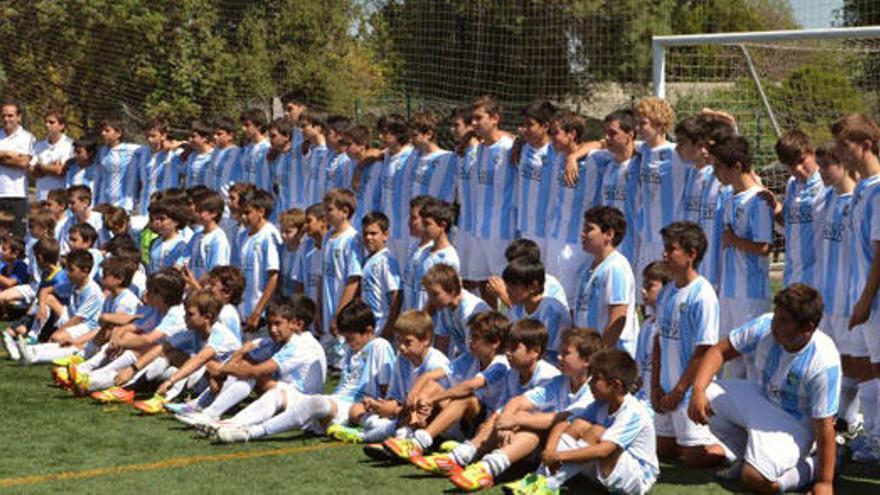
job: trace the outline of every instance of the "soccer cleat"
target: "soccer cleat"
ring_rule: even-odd
[[[216,439],[225,443],[233,443],[248,442],[250,439],[250,434],[247,426],[241,425],[232,425],[230,426],[223,426],[216,431]]]
[[[70,377],[66,366],[57,366],[52,368],[51,374],[54,382],[59,388],[68,389],[71,387]]]
[[[53,360],[53,364],[56,366],[63,366],[65,367],[72,363],[72,364],[77,365],[82,363],[85,361],[83,357],[76,354],[71,355]]]
[[[67,366],[67,372],[69,387],[76,397],[84,397],[89,395],[90,379],[88,374],[80,371],[77,366],[71,362]]]
[[[441,452],[450,453],[458,447],[462,443],[454,440],[448,440],[440,443],[439,449]]]
[[[102,403],[124,403],[129,404],[133,402],[135,395],[134,391],[127,390],[119,386],[115,386],[104,390],[91,393],[90,396],[95,400]]]
[[[354,444],[363,443],[362,432],[360,429],[339,424],[334,424],[327,428],[326,435],[344,443],[352,443]]]
[[[546,477],[535,473],[531,473],[518,480],[502,485],[503,491],[510,495],[531,495],[535,494],[548,495],[553,495],[558,494],[559,490],[553,490],[548,487]]]
[[[402,460],[408,460],[414,456],[420,456],[424,453],[421,447],[415,440],[405,438],[393,437],[385,440],[382,444],[386,449]]]
[[[458,473],[454,474],[450,477],[450,481],[458,488],[465,491],[475,491],[492,487],[494,484],[494,478],[484,462],[478,462],[468,466]]]
[[[423,470],[428,472],[445,476],[450,476],[463,470],[462,466],[456,463],[452,455],[448,454],[434,454],[427,456],[414,456],[410,458],[411,463]]]
[[[191,404],[187,402],[185,403],[171,403],[169,402],[164,404],[164,407],[167,412],[177,415],[190,414],[201,411],[198,407]]]
[[[386,449],[382,443],[372,443],[364,445],[363,450],[364,454],[374,460],[381,461],[386,461],[397,458],[390,451]]]
[[[156,394],[151,398],[144,401],[140,401],[133,403],[134,407],[145,414],[153,415],[165,413],[164,404],[168,401],[163,395]]]
[[[13,336],[5,331],[3,333],[3,344],[6,351],[11,359],[15,361],[19,361],[21,359],[21,355],[16,343],[16,341]]]

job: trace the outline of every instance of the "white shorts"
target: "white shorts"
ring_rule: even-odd
[[[545,268],[547,273],[556,277],[565,290],[569,307],[575,307],[581,276],[586,266],[592,264],[593,260],[592,256],[583,251],[580,244],[574,244],[555,239],[548,239],[547,243]]]
[[[718,439],[713,435],[707,425],[701,425],[694,422],[688,417],[687,412],[689,401],[683,400],[677,409],[671,412],[654,414],[654,423],[656,435],[660,437],[675,438],[678,445],[682,447],[691,447],[706,446],[720,443]]]
[[[809,455],[814,441],[813,431],[809,423],[798,420],[767,399],[757,382],[742,380],[721,380],[710,385],[706,393],[715,414],[709,424],[711,430],[733,453],[760,472],[763,477],[772,482],[777,480],[785,472],[795,467],[799,461]]]
[[[739,299],[723,297],[719,299],[719,310],[720,314],[719,323],[719,339],[722,340],[728,336],[731,330],[735,329],[770,310],[770,301],[758,299]]]
[[[65,330],[70,337],[74,340],[78,339],[90,332],[92,330],[87,323],[81,323],[69,327]]]
[[[28,306],[32,304],[35,300],[36,296],[32,287],[28,284],[23,284],[12,287],[21,297],[21,301],[18,301],[14,304],[17,306]]]
[[[856,356],[865,357],[869,355],[867,347],[859,334],[849,331],[849,318],[845,316],[833,316],[825,314],[820,324],[819,328],[833,339],[837,348],[842,355]]]
[[[880,363],[880,314],[873,312],[865,323],[859,325],[853,328],[851,332],[853,335],[856,346],[865,346],[863,347],[858,347],[857,350],[867,350],[864,356],[853,354],[858,357],[869,356],[871,363]]]
[[[606,488],[611,493],[619,493],[629,495],[642,495],[650,491],[656,481],[656,476],[645,468],[628,452],[624,450],[619,457],[617,463],[609,476],[603,478],[599,463],[595,461],[595,475],[588,474],[589,477],[593,478]]]
[[[501,239],[481,239],[474,237],[468,236],[462,243],[466,251],[459,251],[461,266],[461,276],[463,280],[474,281],[486,281],[492,275],[500,276],[506,266],[507,262],[504,253],[510,241]]]

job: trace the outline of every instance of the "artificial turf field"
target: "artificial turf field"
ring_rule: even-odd
[[[0,492],[29,494],[46,493],[268,493],[440,493],[453,491],[454,487],[446,479],[429,477],[414,467],[378,465],[366,458],[359,447],[329,442],[294,432],[277,437],[244,444],[221,445],[199,438],[169,416],[142,417],[130,406],[101,406],[88,399],[75,399],[69,393],[50,386],[49,368],[45,366],[22,368],[4,357],[0,362]],[[709,494],[730,492],[714,481],[709,471],[692,470],[664,462],[660,481],[652,494]],[[836,485],[838,494],[880,494],[880,468],[869,468],[851,464],[846,466]],[[598,488],[585,482],[577,482],[569,493],[599,492]],[[485,493],[502,493],[498,488]]]

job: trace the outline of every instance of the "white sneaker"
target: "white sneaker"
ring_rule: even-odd
[[[21,358],[20,363],[25,366],[29,366],[35,362],[35,357],[31,348],[23,335],[19,335],[16,341],[17,347],[20,353]]]
[[[188,414],[183,414],[175,415],[180,421],[185,423],[198,429],[201,425],[213,422],[216,420],[213,417],[209,416],[203,412],[199,411]]]
[[[247,426],[235,425],[223,426],[216,431],[216,438],[225,443],[229,443],[248,442],[250,439],[249,431]]]
[[[15,361],[19,361],[21,359],[21,355],[16,343],[15,339],[8,333],[4,331],[3,334],[3,344],[6,351],[10,358]]]

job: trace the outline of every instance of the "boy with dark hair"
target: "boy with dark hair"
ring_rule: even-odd
[[[831,339],[817,328],[823,313],[822,298],[816,290],[803,284],[794,284],[777,293],[774,299],[775,311],[761,316],[736,329],[706,352],[696,371],[688,414],[693,421],[709,426],[740,460],[726,474],[733,479],[740,479],[747,490],[763,493],[801,491],[811,484],[812,493],[830,494],[835,473],[836,444],[834,426],[838,405],[841,375],[839,355]],[[749,369],[746,380],[714,380],[724,362],[738,357],[744,358]]]
[[[345,152],[348,143],[344,136],[345,130],[351,127],[351,120],[347,117],[340,115],[332,115],[327,118],[326,144],[330,152],[326,166],[323,171],[322,186],[324,191],[341,188],[350,188],[352,176],[354,172],[354,162]]]
[[[303,145],[303,158],[308,174],[305,196],[306,204],[314,204],[322,201],[324,194],[328,192],[324,187],[325,171],[330,159],[331,153],[327,145],[327,124],[325,115],[313,112],[307,112],[300,116],[300,123],[305,141]],[[307,153],[304,147],[308,146]]]
[[[225,234],[218,224],[222,216],[225,206],[221,195],[213,191],[207,191],[199,201],[194,205],[199,225],[203,228],[195,234],[189,244],[190,248],[189,263],[186,268],[190,279],[197,280],[216,267],[230,264],[230,246]]]
[[[66,120],[61,110],[48,110],[44,115],[44,121],[46,130],[45,139],[39,142],[34,146],[29,166],[30,175],[35,178],[36,199],[40,201],[45,200],[48,192],[53,189],[65,187],[65,176],[64,165],[73,154],[73,141],[65,134],[66,126]]]
[[[653,359],[657,334],[656,303],[660,292],[672,279],[672,275],[663,260],[648,264],[643,271],[641,294],[644,303],[643,320],[640,330],[636,348],[635,360],[638,365],[641,381],[639,390],[634,393],[638,399],[647,405],[651,406],[651,389],[653,370]]]
[[[239,119],[241,127],[247,141],[239,156],[238,166],[241,171],[241,180],[248,183],[257,184],[258,169],[265,160],[265,156],[269,149],[269,141],[264,137],[269,123],[267,115],[262,109],[252,108],[243,112]]]
[[[192,123],[190,128],[188,145],[190,150],[184,165],[185,175],[185,187],[190,188],[197,186],[209,186],[208,173],[211,167],[211,161],[213,157],[213,147],[212,143],[213,129],[207,124],[201,121],[197,120]]]
[[[421,280],[424,289],[428,296],[427,305],[433,312],[433,317],[435,321],[435,347],[442,352],[453,359],[466,352],[468,345],[468,322],[476,315],[491,309],[482,299],[463,288],[458,273],[453,267],[442,263],[432,266]]]
[[[601,177],[601,190],[598,201],[600,205],[614,207],[624,213],[624,218],[630,227],[619,245],[619,250],[632,266],[636,266],[637,247],[635,231],[631,226],[635,225],[637,210],[636,202],[639,194],[639,165],[642,159],[641,154],[636,148],[636,116],[631,110],[618,110],[607,115],[604,120],[604,126],[606,147],[591,153],[590,158],[598,168],[603,168],[604,172]]]
[[[409,240],[409,235],[405,219],[407,203],[410,197],[410,179],[412,175],[411,157],[417,154],[409,143],[410,138],[409,129],[404,118],[396,114],[381,117],[377,125],[379,138],[385,148],[385,153],[381,171],[377,179],[379,183],[373,200],[377,210],[382,212],[389,218],[391,226],[388,247],[398,260],[406,257]]]
[[[137,178],[138,173],[133,158],[138,148],[138,145],[122,142],[125,135],[121,121],[115,120],[107,120],[101,123],[101,132],[104,144],[99,150],[97,159],[98,171],[98,178],[95,190],[97,204],[108,203],[122,208],[128,211],[133,211],[136,194]]]
[[[279,229],[283,244],[280,249],[281,263],[281,289],[283,294],[290,296],[294,294],[294,280],[299,260],[304,254],[303,250],[306,218],[304,210],[296,208],[283,211],[279,216]]]
[[[383,154],[381,150],[373,149],[371,145],[371,137],[369,129],[362,125],[354,125],[345,130],[343,134],[343,139],[347,144],[345,152],[353,162],[351,182],[351,189],[356,192],[357,208],[352,220],[357,225],[365,214],[378,209],[378,205],[375,201],[378,196],[378,189],[380,185],[379,176],[381,172]]]
[[[416,113],[409,122],[412,144],[417,152],[410,167],[408,180],[410,187],[406,192],[410,199],[422,195],[433,197],[451,203],[455,200],[456,166],[457,162],[454,154],[440,148],[437,144],[437,119],[432,112]]]
[[[306,238],[300,247],[301,254],[298,258],[293,278],[294,293],[301,293],[312,299],[317,300],[322,287],[323,271],[322,250],[324,237],[328,230],[325,209],[323,203],[317,203],[307,208],[305,215],[304,233]],[[322,332],[324,327],[322,311],[318,313],[316,320],[316,330]]]
[[[617,248],[625,237],[628,225],[621,210],[608,206],[598,206],[590,209],[585,213],[581,238],[583,249],[595,259],[582,275],[576,305],[573,311],[575,326],[597,329],[603,337],[606,348],[622,348],[634,356],[639,329],[635,311],[635,281],[630,264]]]
[[[525,238],[512,240],[505,250],[504,254],[507,264],[519,257],[527,257],[531,259],[540,260],[542,257],[540,248],[535,241]],[[554,297],[563,304],[568,306],[568,301],[565,290],[562,286],[557,278],[551,274],[545,272],[544,297]],[[513,305],[510,301],[503,279],[499,276],[492,275],[488,281],[487,288],[493,295],[497,296],[498,300],[508,307]]]
[[[376,321],[376,327],[380,335],[389,341],[393,341],[392,330],[401,306],[402,298],[400,287],[400,272],[397,260],[386,247],[389,226],[387,217],[380,212],[371,212],[364,217],[362,223],[363,242],[366,256],[363,266],[361,297],[373,310]]]
[[[556,113],[556,108],[548,101],[536,101],[525,107],[522,112],[523,123],[520,129],[522,139],[524,140],[517,165],[519,177],[515,203],[517,207],[517,230],[519,236],[534,239],[547,255],[546,246],[548,234],[548,222],[551,218],[552,206],[551,194],[553,175],[553,148],[550,143],[549,131]]]
[[[411,243],[403,271],[402,278],[403,302],[403,310],[417,309],[418,301],[418,296],[422,281],[417,278],[421,260],[425,252],[430,249],[432,242],[425,234],[424,225],[420,212],[423,207],[436,199],[427,196],[421,195],[410,200],[409,223],[409,232],[414,239]]]
[[[180,233],[181,229],[187,225],[188,216],[184,212],[186,208],[182,202],[169,199],[162,199],[152,203],[149,208],[151,229],[158,234],[159,238],[154,241],[150,248],[150,256],[149,273],[154,273],[164,268],[181,268],[189,262],[190,252],[189,245]]]
[[[95,164],[98,151],[97,143],[93,138],[83,137],[73,142],[73,157],[66,162],[65,166],[67,170],[65,180],[65,187],[70,187],[76,185],[83,185],[93,190],[97,182],[98,168]]]
[[[61,243],[62,255],[66,254],[70,249],[68,242],[71,228],[76,224],[87,223],[93,227],[97,233],[104,232],[103,217],[100,213],[93,211],[92,206],[92,192],[88,187],[81,185],[69,187],[68,192],[67,204],[69,208],[69,213],[61,220],[60,224],[57,228],[57,233],[60,237],[56,239]],[[104,238],[99,241],[104,242],[110,239]]]
[[[281,237],[274,225],[267,221],[273,210],[274,201],[270,193],[258,189],[240,198],[241,223],[247,230],[247,236],[240,249],[239,266],[245,275],[246,289],[239,310],[244,319],[246,332],[255,332],[261,325],[261,319],[264,309],[275,294],[278,284],[280,265],[280,258],[278,247],[281,243]]]
[[[228,117],[221,117],[215,121],[213,134],[214,148],[207,180],[209,188],[220,193],[226,202],[229,198],[229,188],[235,183],[241,181],[241,169],[237,166],[240,150],[235,143],[236,122]]]
[[[460,267],[460,259],[454,246],[450,243],[448,235],[454,221],[454,211],[452,205],[439,200],[426,203],[419,211],[425,238],[432,244],[422,253],[416,272],[416,279],[421,280],[431,267],[440,264],[445,264],[459,271]],[[427,301],[427,294],[422,286],[416,297],[416,307],[420,309],[424,308]]]

